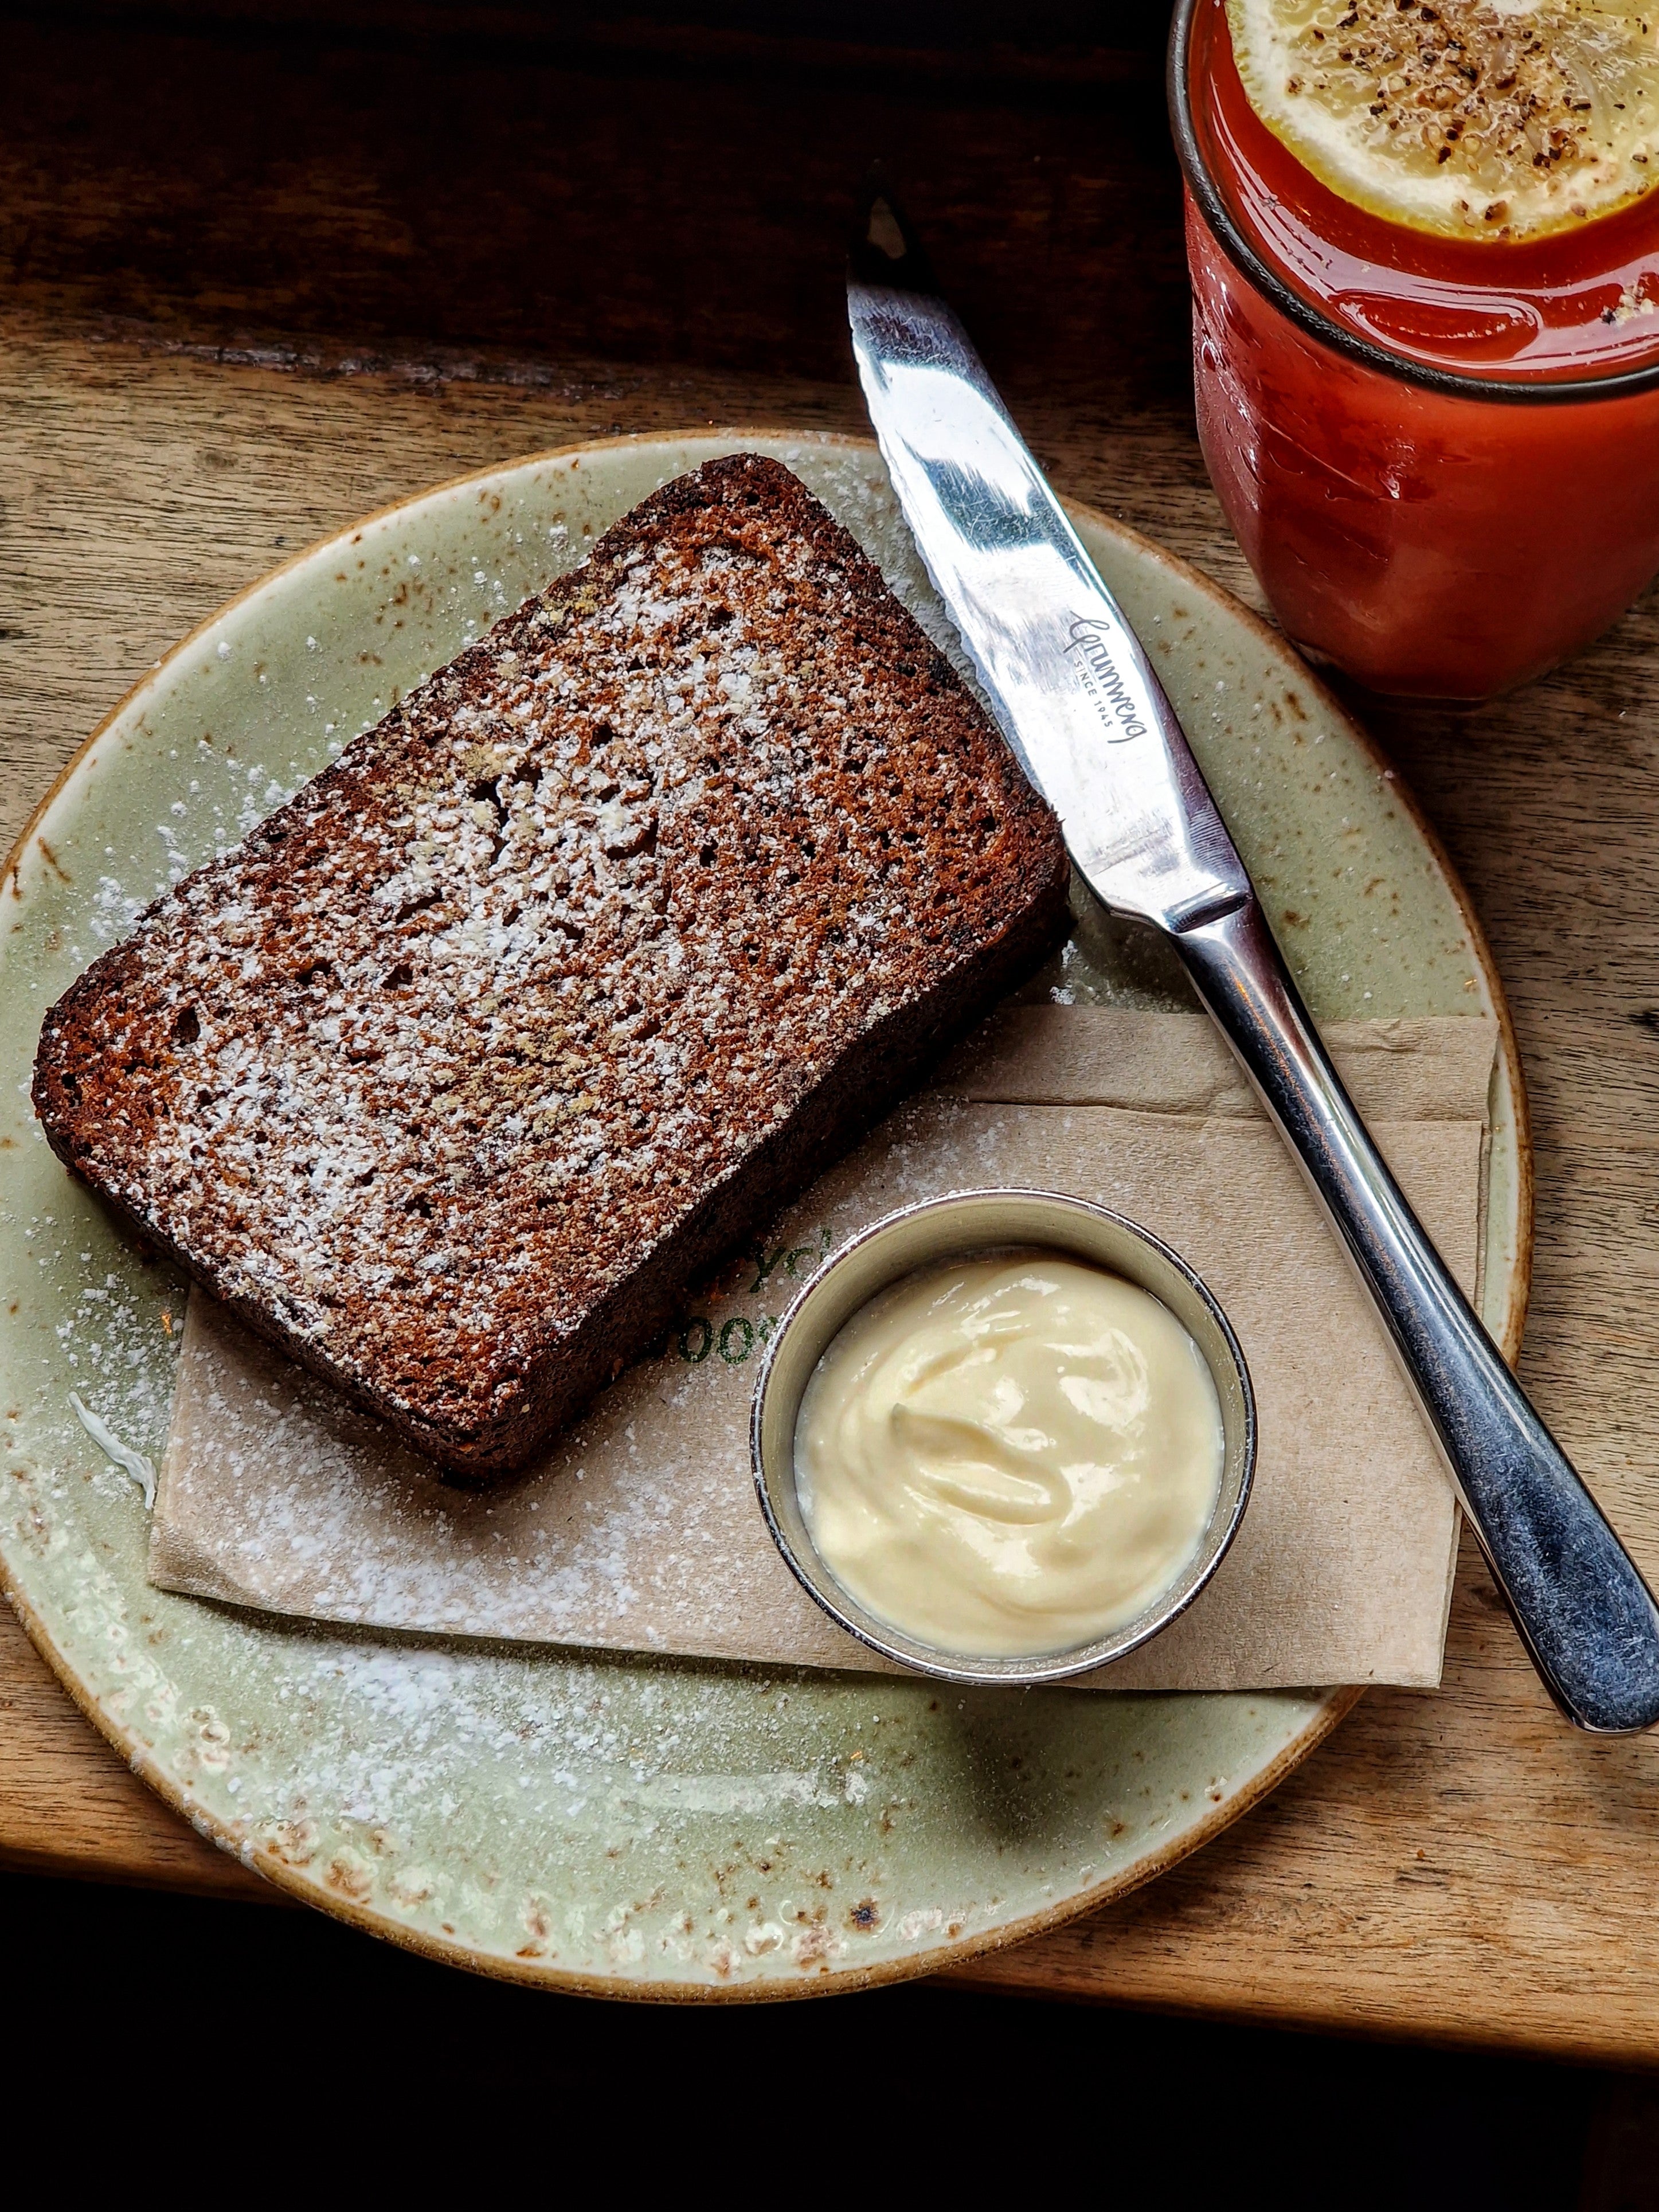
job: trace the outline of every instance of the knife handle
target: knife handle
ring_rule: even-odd
[[[1633,1733],[1659,1722],[1659,1610],[1647,1585],[1575,1470],[1551,1436],[1417,1221],[1334,1070],[1255,898],[1172,937],[1193,982],[1297,1157],[1377,1308],[1444,1459],[1452,1481],[1540,1678],[1565,1713],[1581,1728],[1601,1734]]]

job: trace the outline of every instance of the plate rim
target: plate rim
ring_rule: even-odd
[[[629,2002],[696,2004],[768,2003],[854,1991],[939,1973],[1062,1927],[1144,1887],[1208,1844],[1276,1789],[1313,1753],[1364,1695],[1364,1684],[1325,1690],[1306,1724],[1246,1784],[1183,1833],[1119,1874],[1024,1918],[911,1955],[793,1981],[703,1984],[610,1978],[550,1964],[532,1966],[424,1932],[320,1887],[278,1858],[237,1839],[202,1807],[189,1804],[171,1776],[98,1705],[21,1589],[8,1560],[0,1553],[0,1588],[34,1646],[79,1711],[137,1778],[191,1827],[288,1897],[427,1959],[514,1984]],[[1371,733],[1265,619],[1196,567],[1090,501],[1063,497],[1064,507],[1161,567],[1234,620],[1241,618],[1269,652],[1291,664],[1314,696],[1394,783],[1394,796],[1425,844],[1457,908],[1486,983],[1498,1026],[1501,1066],[1515,1121],[1517,1171],[1515,1261],[1498,1345],[1511,1365],[1520,1348],[1531,1290],[1534,1182],[1529,1111],[1519,1047],[1507,996],[1477,912],[1440,837]],[[0,878],[21,898],[22,856],[53,805],[100,740],[177,662],[237,609],[281,577],[417,502],[515,471],[597,452],[649,446],[750,441],[819,446],[879,455],[876,440],[854,433],[754,422],[696,425],[580,440],[510,457],[418,489],[356,517],[252,580],[179,638],[118,697],[58,770],[9,848]]]

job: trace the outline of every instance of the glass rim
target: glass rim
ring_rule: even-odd
[[[1199,145],[1191,111],[1190,40],[1196,9],[1206,0],[1176,0],[1168,56],[1167,96],[1173,138],[1185,180],[1212,236],[1254,289],[1316,342],[1378,373],[1448,396],[1498,404],[1556,405],[1630,397],[1659,386],[1659,357],[1648,365],[1602,376],[1520,380],[1478,376],[1422,363],[1352,331],[1296,290],[1252,244],[1231,211]]]

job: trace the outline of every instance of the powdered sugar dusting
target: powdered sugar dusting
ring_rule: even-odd
[[[493,1441],[551,1423],[550,1361],[603,1377],[665,1318],[677,1283],[640,1294],[614,1344],[589,1340],[645,1262],[678,1233],[692,1234],[680,1272],[729,1242],[777,1140],[858,1046],[884,1039],[863,1079],[874,1101],[926,1048],[937,994],[1053,927],[1059,835],[991,731],[848,541],[773,463],[720,464],[608,537],[596,556],[423,685],[227,859],[182,883],[47,1023],[39,1097],[47,1125],[84,1175],[332,1379],[358,1389],[439,1453],[509,1455]],[[690,1231],[720,1186],[724,1218]]]

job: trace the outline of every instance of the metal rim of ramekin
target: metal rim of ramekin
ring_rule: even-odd
[[[1242,1346],[1223,1308],[1201,1277],[1180,1255],[1145,1227],[1111,1209],[1066,1194],[1013,1186],[964,1188],[896,1209],[859,1232],[822,1262],[793,1298],[768,1343],[752,1401],[750,1426],[751,1468],[761,1511],[782,1559],[806,1593],[836,1624],[868,1650],[905,1669],[963,1686],[1024,1688],[1064,1682],[1114,1662],[1143,1646],[1186,1612],[1212,1577],[1233,1543],[1252,1492],[1259,1431],[1253,1385]],[[1024,1657],[975,1657],[935,1650],[867,1612],[836,1581],[806,1538],[799,1551],[779,1518],[763,1437],[769,1397],[781,1354],[794,1326],[824,1284],[876,1238],[890,1236],[902,1224],[938,1214],[945,1224],[932,1259],[1022,1246],[1065,1251],[1066,1247],[1040,1233],[984,1239],[950,1233],[950,1218],[968,1202],[1024,1201],[1053,1212],[1085,1216],[1127,1236],[1174,1272],[1205,1310],[1225,1347],[1243,1412],[1238,1480],[1230,1504],[1224,1462],[1223,1485],[1195,1568],[1185,1571],[1160,1603],[1115,1632],[1064,1650]],[[790,1413],[785,1481],[793,1486],[795,1428],[801,1401],[798,1397]],[[886,1280],[897,1282],[922,1263],[910,1259]],[[1216,1375],[1218,1396],[1225,1378]]]
[[[1492,379],[1464,374],[1413,361],[1343,326],[1300,294],[1274,270],[1251,243],[1231,213],[1205,158],[1194,126],[1191,110],[1190,43],[1194,17],[1206,0],[1177,0],[1170,33],[1166,81],[1170,118],[1176,149],[1188,187],[1212,234],[1243,276],[1293,324],[1322,345],[1397,380],[1460,398],[1510,405],[1558,405],[1631,397],[1659,386],[1659,358],[1648,366],[1597,377],[1552,380]]]

